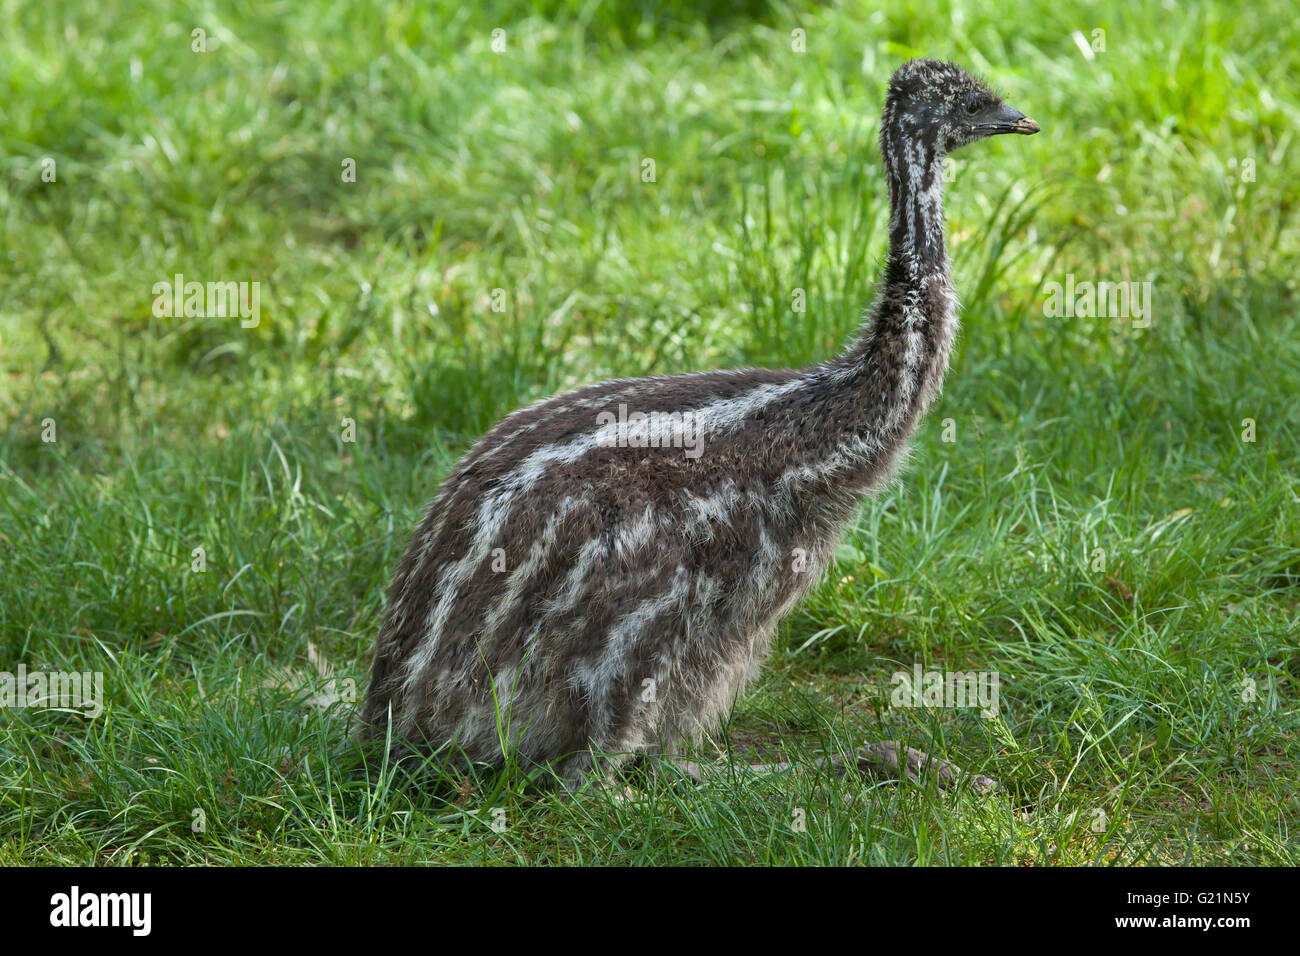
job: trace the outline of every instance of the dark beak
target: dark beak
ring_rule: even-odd
[[[1011,107],[1004,104],[1000,109],[1000,114],[994,122],[980,125],[991,134],[1012,133],[1030,135],[1040,131],[1040,126],[1032,119]]]

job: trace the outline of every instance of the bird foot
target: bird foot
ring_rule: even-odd
[[[906,778],[914,782],[925,782],[927,772],[931,773],[940,789],[951,790],[966,781],[976,793],[994,793],[1002,788],[996,780],[982,774],[968,774],[950,762],[936,758],[914,748],[907,747],[898,741],[891,740],[866,744],[857,751],[854,762],[855,769],[865,774],[893,779]],[[846,771],[842,759],[830,758],[840,774]],[[901,760],[899,754],[906,754]]]

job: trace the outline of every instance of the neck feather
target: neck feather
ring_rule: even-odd
[[[943,154],[932,137],[901,127],[887,111],[881,133],[881,150],[890,196],[889,250],[884,271],[867,322],[856,342],[833,365],[853,373],[859,386],[874,394],[877,414],[872,416],[879,439],[885,439],[892,423],[909,435],[939,388],[957,327],[956,307],[944,237],[943,184]]]
[[[804,446],[809,464],[829,474],[837,474],[847,488],[865,491],[887,477],[941,386],[957,328],[956,303],[944,241],[942,151],[922,136],[905,136],[889,125],[889,113],[880,138],[891,201],[889,253],[874,302],[859,338],[838,358],[809,370],[808,419],[818,424],[809,428]]]

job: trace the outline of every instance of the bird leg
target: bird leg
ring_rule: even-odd
[[[1001,789],[994,779],[981,774],[968,774],[950,762],[930,757],[925,753],[895,740],[864,744],[848,762],[835,753],[813,760],[808,765],[817,769],[830,770],[841,777],[852,768],[867,776],[885,779],[908,779],[914,782],[924,782],[926,773],[932,771],[938,788],[945,790],[954,789],[965,779],[976,793],[990,793]],[[671,763],[694,783],[700,784],[704,781],[703,769],[699,763],[668,758]],[[800,764],[784,762],[748,765],[749,770],[762,774],[785,772],[796,768]],[[900,762],[900,753],[907,755]]]

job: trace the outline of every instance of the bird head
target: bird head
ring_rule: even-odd
[[[982,82],[954,64],[926,59],[914,59],[901,66],[892,76],[886,101],[885,124],[895,134],[904,139],[924,138],[942,154],[973,142],[1002,133],[1033,134],[1041,129],[1036,122],[1005,103]]]

